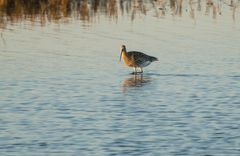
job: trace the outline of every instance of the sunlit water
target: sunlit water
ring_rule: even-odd
[[[238,19],[232,19],[230,10],[226,8],[223,12],[223,16],[214,19],[209,15],[199,12],[196,19],[192,19],[187,13],[180,17],[169,14],[163,17],[155,17],[153,13],[137,15],[133,22],[127,14],[119,15],[117,20],[100,15],[99,19],[92,23],[70,19],[70,23],[48,23],[44,26],[26,21],[10,24],[2,31],[0,49],[0,155],[124,155],[158,155],[221,156],[240,156],[240,50],[240,27]],[[124,66],[123,62],[119,62],[119,48],[121,44],[125,44],[128,50],[138,50],[157,57],[159,61],[155,62],[145,69],[143,75],[131,75],[132,69]]]

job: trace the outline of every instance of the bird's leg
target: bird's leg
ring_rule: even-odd
[[[136,74],[137,72],[136,67],[134,67],[134,72],[131,74]]]
[[[139,68],[135,67],[135,74],[138,74],[138,69]]]

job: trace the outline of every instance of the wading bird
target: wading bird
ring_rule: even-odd
[[[120,55],[120,62],[122,57],[124,62],[127,66],[135,68],[134,69],[134,70],[133,74],[142,73],[143,73],[143,67],[149,66],[152,62],[157,61],[159,60],[155,57],[147,55],[141,52],[135,51],[131,51],[127,52],[126,47],[125,45],[122,45],[120,49],[121,54]],[[138,72],[137,68],[140,68],[140,71]]]

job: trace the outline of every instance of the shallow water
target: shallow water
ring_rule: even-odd
[[[95,22],[88,22],[69,17],[70,22],[47,22],[44,26],[38,23],[26,20],[9,23],[2,31],[0,47],[0,155],[157,155],[199,155],[236,156],[240,155],[240,95],[240,57],[239,44],[240,38],[239,9],[236,13],[236,18],[232,19],[231,10],[226,5],[222,9],[222,15],[215,18],[203,11],[195,12],[196,18],[192,18],[184,9],[182,16],[175,16],[168,12],[163,16],[156,17],[153,9],[149,9],[146,15],[138,13],[133,21],[130,14],[119,14],[116,20],[99,12],[99,19]],[[131,75],[132,69],[126,67],[119,60],[119,48],[121,44],[125,44],[128,50],[138,50],[157,57],[159,61],[155,62],[145,69],[143,75]]]

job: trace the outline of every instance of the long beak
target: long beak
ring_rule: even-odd
[[[120,56],[120,60],[121,62],[122,54],[122,50]]]

